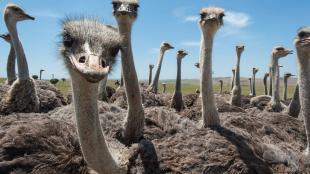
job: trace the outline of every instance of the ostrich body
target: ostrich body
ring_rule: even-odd
[[[298,76],[299,92],[301,108],[301,113],[304,119],[305,127],[306,128],[307,142],[306,150],[304,154],[307,158],[307,162],[310,158],[310,141],[309,143],[310,137],[310,90],[309,92],[310,86],[310,33],[310,27],[304,27],[299,30],[296,39],[294,40],[294,44],[296,48],[297,52],[297,57],[299,68]]]
[[[89,166],[97,172],[101,174],[114,173],[125,173],[125,169],[121,168],[116,160],[112,155],[109,150],[99,122],[97,101],[99,81],[103,80],[107,75],[117,54],[119,49],[119,37],[116,29],[109,26],[106,26],[96,21],[85,20],[69,21],[64,21],[63,38],[63,43],[60,49],[63,58],[72,80],[74,106],[76,115],[76,120],[79,139],[80,144],[83,155]],[[103,47],[107,47],[110,48],[102,51]],[[96,42],[92,42],[92,40],[96,40]]]
[[[148,84],[150,85],[152,81],[152,74],[154,66],[155,65],[150,64],[149,67],[149,79]]]
[[[164,56],[164,55],[167,50],[173,49],[175,48],[168,43],[167,42],[163,42],[160,47],[160,51],[158,61],[156,68],[156,72],[154,78],[152,82],[148,88],[148,91],[150,91],[156,94],[157,94],[158,89],[158,85],[160,74],[161,69]]]
[[[258,69],[257,68],[253,68],[252,71],[253,75],[252,73],[252,96],[256,96],[256,75],[258,71]]]
[[[247,79],[249,80],[249,86],[250,92],[250,96],[254,95],[253,94],[252,82],[252,78]]]
[[[14,4],[8,4],[5,8],[4,15],[4,19],[12,40],[12,44],[14,48],[17,60],[18,70],[18,79],[12,84],[10,89],[5,97],[1,100],[0,107],[0,113],[7,114],[14,112],[25,112],[23,113],[32,112],[37,112],[39,109],[39,100],[37,96],[36,91],[35,85],[33,79],[30,78],[29,73],[28,66],[26,58],[21,42],[20,42],[16,26],[18,21],[27,20],[34,20],[34,18],[24,12],[21,8]]]
[[[181,82],[181,73],[182,59],[188,54],[187,52],[183,50],[179,50],[177,54],[177,74],[175,90],[174,95],[173,95],[171,103],[171,107],[176,109],[176,111],[180,112],[184,107],[183,99],[182,99]]]
[[[293,97],[287,109],[287,114],[289,115],[297,118],[299,116],[301,105],[300,107],[299,91],[299,85],[297,84],[294,91]]]
[[[231,86],[231,90],[232,90],[234,86],[235,76],[235,69],[232,69],[232,73]]]
[[[166,83],[162,83],[162,87],[163,87],[162,93],[166,93],[166,89],[167,85]]]
[[[204,127],[220,125],[219,116],[215,104],[215,100],[213,92],[212,79],[212,52],[214,36],[223,24],[224,10],[220,8],[212,7],[207,8],[203,8],[200,13],[201,17],[199,23],[202,31],[202,35],[200,51],[200,67],[201,73],[200,84],[202,99],[202,111],[203,125]]]
[[[219,93],[222,94],[223,94],[223,80],[219,80],[220,85],[220,89]]]
[[[143,132],[144,120],[144,114],[137,75],[136,73],[132,51],[131,42],[131,33],[133,24],[137,17],[137,11],[138,5],[136,0],[114,0],[113,3],[114,9],[113,13],[117,21],[119,28],[119,34],[121,38],[121,53],[122,71],[127,99],[128,107],[128,114],[124,125],[123,138],[124,143],[127,145],[140,141],[139,140],[142,136]],[[155,78],[159,79],[159,74]],[[156,90],[158,81],[156,81],[156,86]]]
[[[15,80],[17,79],[16,75],[15,66],[16,57],[15,56],[15,52],[10,35],[8,34],[2,34],[4,35],[0,35],[0,37],[4,39],[6,42],[10,44],[10,49],[7,62],[7,83],[8,85],[12,85]]]
[[[106,88],[107,83],[108,79],[108,76],[107,76],[102,80],[100,81],[98,91],[98,99],[102,101],[108,102],[109,101],[108,94]]]
[[[284,76],[284,87],[283,96],[283,100],[287,100],[287,94],[288,80],[291,76],[295,76],[293,74],[289,73],[285,73]]]
[[[244,46],[242,45],[237,45],[236,48],[237,58],[237,62],[235,70],[235,77],[234,86],[232,90],[231,95],[230,104],[236,106],[240,107],[241,105],[241,92],[240,75],[240,63],[241,55],[244,50]]]
[[[271,69],[272,87],[272,98],[269,104],[269,109],[267,110],[278,112],[282,111],[284,109],[284,105],[282,104],[280,100],[279,87],[280,73],[279,66],[279,59],[284,57],[288,55],[288,54],[292,54],[292,50],[288,50],[283,47],[275,47],[272,52],[271,65]]]
[[[264,86],[264,94],[267,95],[268,95],[267,81],[268,77],[269,77],[269,73],[265,73],[263,80]]]

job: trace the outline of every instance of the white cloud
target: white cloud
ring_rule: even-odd
[[[194,22],[198,21],[199,17],[197,16],[186,16],[184,19],[184,21],[189,22]]]
[[[244,13],[238,12],[229,11],[225,13],[227,15],[224,18],[224,19],[226,23],[227,24],[232,26],[233,27],[240,28],[244,28],[248,26],[249,25],[250,17],[250,16]]]
[[[191,47],[199,47],[200,45],[200,41],[185,41],[181,43],[182,46]]]

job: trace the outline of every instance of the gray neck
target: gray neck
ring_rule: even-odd
[[[310,53],[306,53],[303,51],[297,49],[298,60],[299,68],[298,80],[299,88],[299,93],[301,108],[301,112],[304,119],[305,126],[306,130],[307,140],[308,140],[307,149],[309,149],[310,147],[310,99],[310,66],[309,68],[310,62]]]
[[[177,58],[177,75],[176,82],[175,91],[177,92],[181,92],[181,68],[182,60],[181,58]]]
[[[253,80],[249,79],[249,86],[251,95],[253,95],[253,93],[252,88],[253,90],[252,85],[252,81]]]
[[[11,42],[10,46],[11,45],[9,54],[7,62],[7,73],[8,81],[8,85],[12,85],[12,84],[17,78],[16,79],[15,63],[16,59],[15,56],[15,51],[13,46]]]
[[[17,58],[18,68],[18,75],[19,79],[26,80],[24,79],[29,79],[29,73],[28,66],[25,54],[21,43],[19,39],[17,30],[16,25],[16,21],[11,21],[7,18],[5,18],[5,22],[11,37],[12,42],[15,52]]]
[[[256,96],[256,86],[255,88],[256,84],[255,81],[256,83],[256,77],[255,73],[253,73],[252,78],[252,95],[255,96]]]
[[[287,98],[287,88],[288,78],[284,77],[284,85],[283,98],[285,101]]]
[[[156,71],[153,81],[150,86],[153,88],[153,92],[154,90],[156,94],[158,89],[158,85],[161,69],[161,68],[164,56],[165,51],[162,47],[160,50],[157,66],[156,69]]]
[[[265,75],[263,81],[264,85],[264,89],[265,95],[268,95],[267,83],[267,79],[268,77],[269,76]]]
[[[272,101],[276,103],[280,103],[279,84],[279,76],[280,78],[279,69],[278,61],[279,59],[274,57],[272,58],[271,67],[272,83]]]
[[[234,72],[232,77],[231,86],[231,90],[232,90],[234,86],[235,76],[235,72]]]
[[[72,79],[73,95],[76,117],[77,126],[78,134],[82,152],[85,159],[90,167],[96,171],[101,174],[106,174],[113,173],[118,171],[118,165],[111,155],[109,151],[101,128],[98,114],[97,97],[98,83],[88,83],[85,79],[81,78],[74,72],[71,73]]]
[[[240,86],[240,65],[241,53],[237,52],[237,61],[235,73],[235,77],[234,86]]]
[[[151,67],[149,67],[149,86],[151,84],[152,80],[152,72],[153,68]]]
[[[206,33],[203,33],[202,39],[201,42],[202,42],[200,50],[200,68],[201,72],[200,85],[201,89],[202,105],[202,109],[203,123],[205,127],[210,126],[219,125],[220,123],[217,110],[215,105],[215,101],[213,92],[212,71],[212,52],[214,35]]]
[[[223,84],[224,83],[220,82],[220,94],[224,93],[223,92]]]
[[[124,126],[124,135],[125,144],[129,145],[130,144],[136,142],[142,137],[144,124],[144,112],[142,106],[139,84],[134,62],[131,44],[131,34],[132,24],[124,23],[119,23],[119,32],[122,40],[121,41],[122,46],[121,53],[122,66],[125,89],[127,98],[128,108],[128,112],[127,119]]]
[[[108,98],[106,88],[107,83],[108,79],[108,77],[107,75],[104,79],[99,82],[98,94],[98,98],[99,100],[108,102]]]
[[[272,92],[273,90],[272,87],[273,89],[272,80],[273,80],[272,77],[272,69],[273,68],[269,67],[269,95],[272,96]]]

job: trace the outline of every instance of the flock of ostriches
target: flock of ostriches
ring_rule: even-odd
[[[255,75],[258,70],[254,68],[251,85],[252,96],[241,96],[240,71],[240,60],[244,45],[236,45],[237,63],[234,72],[231,94],[214,94],[212,88],[212,54],[213,40],[217,31],[223,26],[224,9],[215,7],[202,8],[199,21],[202,37],[199,63],[195,64],[200,71],[200,90],[193,94],[182,96],[181,89],[181,63],[187,52],[183,50],[177,51],[177,76],[174,94],[158,93],[158,84],[164,53],[174,47],[167,43],[163,43],[160,48],[160,54],[155,76],[152,81],[152,70],[154,66],[150,65],[149,87],[139,84],[135,68],[131,42],[131,31],[138,14],[138,0],[113,0],[113,14],[119,27],[106,25],[97,20],[84,18],[63,20],[62,38],[59,50],[66,68],[70,74],[72,86],[72,103],[57,89],[48,82],[32,79],[29,75],[27,60],[17,30],[17,22],[35,19],[15,4],[8,4],[4,11],[4,18],[9,34],[1,36],[11,45],[7,69],[8,81],[0,87],[0,174],[74,174],[155,173],[204,173],[208,174],[231,173],[310,173],[310,150],[310,27],[300,28],[294,41],[299,68],[298,83],[292,100],[281,100],[279,93],[279,59],[293,52],[283,47],[275,47],[272,51],[270,72],[265,75],[264,82],[266,95],[255,97]],[[122,69],[122,81],[112,96],[107,94],[106,85],[108,75],[115,62],[118,52],[120,52]],[[17,59],[18,78],[15,75],[15,63]],[[267,88],[267,78],[269,74],[270,80],[269,92]],[[292,74],[285,74],[285,82]]]

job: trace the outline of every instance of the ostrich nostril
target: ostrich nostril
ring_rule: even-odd
[[[85,63],[86,62],[86,58],[87,57],[83,56],[79,58],[79,63]]]
[[[103,60],[101,60],[101,65],[104,69],[106,66],[106,62]]]

